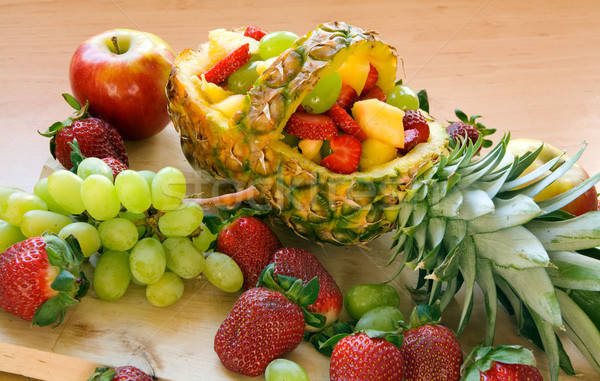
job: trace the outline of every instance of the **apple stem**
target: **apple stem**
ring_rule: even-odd
[[[121,54],[120,49],[118,43],[117,36],[113,36],[111,39],[112,42],[115,48],[116,52],[117,55]]]

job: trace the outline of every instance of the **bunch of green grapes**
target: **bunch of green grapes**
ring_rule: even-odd
[[[107,164],[97,158],[85,158],[75,172],[58,170],[37,182],[32,193],[6,186],[0,186],[0,252],[20,241],[51,231],[63,238],[71,235],[76,238],[85,257],[96,256],[93,278],[94,290],[99,297],[106,300],[115,300],[123,296],[132,282],[146,287],[146,295],[149,302],[156,306],[167,306],[179,300],[184,292],[185,280],[198,278],[202,274],[217,287],[230,293],[240,289],[243,282],[241,270],[232,259],[221,253],[210,253],[217,235],[205,225],[205,215],[201,206],[194,202],[186,200],[186,180],[182,172],[174,167],[165,167],[157,172],[124,170],[114,178]]]

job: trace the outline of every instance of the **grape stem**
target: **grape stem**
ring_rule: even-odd
[[[218,206],[230,206],[240,202],[246,201],[251,199],[259,195],[259,191],[253,186],[240,191],[219,196],[208,198],[197,198],[193,197],[184,199],[183,201],[194,202],[203,207]]]

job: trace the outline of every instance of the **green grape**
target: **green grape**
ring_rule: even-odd
[[[170,272],[165,272],[157,282],[146,285],[146,297],[151,304],[157,307],[166,307],[178,301],[182,296],[184,292],[184,283],[182,279],[174,273]]]
[[[1,207],[3,203],[9,195],[15,192],[23,192],[23,191],[17,188],[0,185],[0,217],[1,219],[2,215]]]
[[[244,279],[241,270],[235,261],[230,257],[224,254],[216,252],[212,252],[206,259],[204,274],[210,283],[225,292],[236,292],[242,287]]]
[[[218,234],[215,234],[210,231],[206,225],[202,224],[202,230],[199,235],[192,237],[192,241],[195,247],[202,253],[207,252],[212,243],[216,240]]]
[[[87,157],[81,161],[77,169],[77,175],[84,180],[91,175],[94,174],[102,175],[112,182],[114,180],[112,170],[109,165],[99,158],[95,157]]]
[[[390,90],[386,95],[386,103],[396,107],[403,110],[415,110],[419,108],[419,100],[418,96],[414,90],[407,86],[399,84]]]
[[[362,284],[352,287],[346,294],[344,298],[344,305],[349,315],[353,318],[358,320],[367,312],[376,307],[385,305],[397,307],[400,302],[400,297],[397,290],[389,284],[379,283],[381,284]]]
[[[191,202],[183,202],[177,210],[168,211],[163,214],[158,221],[159,230],[167,237],[184,237],[189,235],[195,231],[201,224],[204,216],[202,208],[198,204]]]
[[[159,171],[153,179],[151,187],[152,203],[156,209],[163,211],[173,210],[178,208],[186,193],[186,182],[185,177],[181,171],[174,167],[165,167]]]
[[[156,174],[155,172],[148,170],[141,170],[136,172],[141,175],[147,182],[149,187],[151,187],[152,183],[153,180]]]
[[[151,284],[157,282],[161,277],[165,271],[166,267],[166,256],[164,248],[159,241],[153,238],[143,238],[137,242],[131,251],[130,258],[130,266],[133,277],[140,282],[144,284]]]
[[[249,90],[255,83],[259,76],[257,69],[258,61],[250,61],[234,72],[228,77],[228,84],[229,90],[239,94],[246,94]]]
[[[8,248],[16,243],[23,241],[27,238],[23,234],[18,226],[14,226],[5,221],[0,220],[0,253],[4,251]]]
[[[71,235],[75,237],[79,244],[83,254],[86,258],[99,251],[102,244],[99,232],[98,231],[95,226],[85,222],[74,222],[62,228],[58,233],[59,237],[64,239]]]
[[[398,322],[404,320],[404,317],[401,311],[395,306],[380,306],[372,309],[365,313],[358,321],[355,327],[355,331],[363,331],[368,329],[372,329],[386,332],[390,332],[398,330],[399,326]]]
[[[81,198],[89,215],[96,220],[103,221],[116,217],[120,211],[121,205],[112,181],[101,175],[95,174],[90,174],[83,182],[81,186]]]
[[[185,237],[180,238],[168,238],[162,243],[166,256],[166,265],[168,269],[179,276],[184,279],[190,279],[198,277],[204,269],[205,265],[205,259],[202,253],[198,251],[189,238]]]
[[[81,187],[83,180],[75,174],[67,170],[56,170],[48,178],[47,184],[50,195],[60,207],[70,214],[80,214],[86,209],[81,198]]]
[[[333,106],[338,98],[342,87],[342,80],[340,75],[338,72],[334,72],[320,79],[316,85],[302,100],[301,104],[307,112],[315,114],[320,114],[325,112]]]
[[[2,218],[7,222],[15,226],[19,226],[25,213],[31,210],[47,210],[47,205],[42,199],[34,194],[23,192],[11,192],[2,203],[0,207]]]
[[[108,250],[101,255],[97,264],[94,270],[93,280],[94,290],[99,297],[105,300],[115,300],[124,295],[129,285],[131,278],[131,273],[129,265],[129,254],[125,251],[114,251]]]
[[[265,381],[308,381],[310,380],[305,370],[298,364],[292,361],[282,358],[271,361],[265,370]]]
[[[46,231],[58,234],[61,229],[73,222],[71,219],[64,215],[50,211],[40,210],[32,210],[25,213],[22,218],[20,226],[24,235],[28,238],[39,236]]]
[[[150,208],[152,201],[150,187],[145,177],[133,170],[127,169],[118,174],[115,180],[115,187],[119,199],[125,208],[130,211],[136,213],[142,213]]]
[[[33,189],[33,193],[42,199],[47,204],[48,210],[54,212],[59,213],[65,215],[70,214],[62,208],[58,204],[49,193],[47,182],[49,178],[45,177],[37,181]]]
[[[114,218],[102,222],[98,227],[98,231],[102,244],[106,249],[118,251],[125,251],[130,249],[135,245],[138,240],[138,231],[135,224],[127,219],[119,218]]]
[[[260,41],[259,44],[258,52],[262,60],[266,60],[270,58],[278,56],[286,50],[291,47],[294,41],[298,39],[297,35],[291,32],[287,31],[277,31],[266,34]]]

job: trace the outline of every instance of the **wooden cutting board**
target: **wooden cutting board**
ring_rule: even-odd
[[[75,381],[86,380],[96,365],[113,365],[132,364],[155,374],[160,380],[243,380],[248,378],[226,371],[213,350],[213,339],[217,329],[241,293],[225,294],[201,278],[186,283],[186,290],[180,301],[166,308],[155,308],[147,302],[143,288],[132,284],[124,297],[114,302],[102,301],[91,291],[80,303],[69,311],[63,324],[55,328],[32,327],[27,323],[0,310],[0,371],[46,380]],[[332,274],[344,293],[356,284],[387,281],[394,272],[394,266],[384,267],[389,255],[390,237],[385,235],[365,247],[338,247],[310,242],[296,236],[280,223],[273,221],[274,229],[285,246],[305,248],[314,253]],[[193,172],[180,150],[178,137],[174,128],[170,127],[158,135],[144,142],[127,143],[132,168],[157,170],[166,165],[173,165],[183,170],[188,181],[188,193],[203,191],[208,197],[218,186]],[[534,350],[540,368],[549,381],[545,356],[530,343],[516,334],[515,320],[500,307],[495,344],[521,344]],[[312,380],[328,380],[329,360],[314,350],[310,344],[304,343],[287,358],[302,364]],[[484,311],[481,294],[477,292],[470,324],[460,339],[466,356],[484,338]],[[580,376],[569,377],[561,373],[561,380],[599,380],[598,376],[566,338],[564,343]],[[392,283],[402,295],[401,309],[407,317],[415,304],[405,287],[414,284],[415,274],[407,268]],[[460,314],[460,294],[444,313],[443,323],[455,330]],[[42,171],[43,177],[61,165],[50,159]]]

